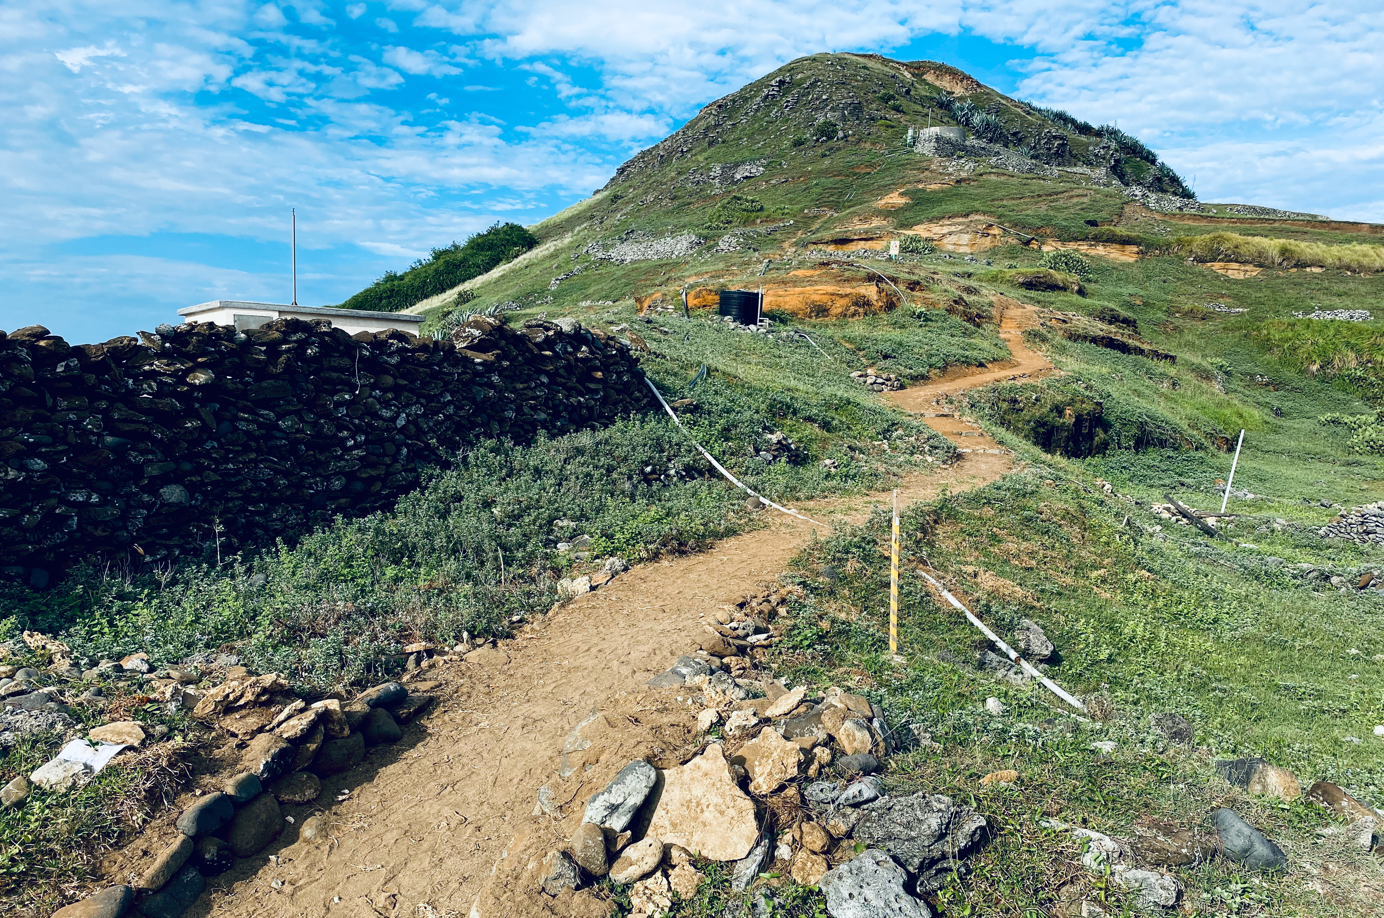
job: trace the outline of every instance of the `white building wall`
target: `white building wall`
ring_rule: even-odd
[[[280,318],[296,318],[308,321],[325,320],[352,335],[362,331],[377,332],[397,328],[417,335],[423,317],[405,314],[272,304],[244,301],[217,300],[178,310],[186,323],[203,322],[233,326],[238,330],[256,328]]]

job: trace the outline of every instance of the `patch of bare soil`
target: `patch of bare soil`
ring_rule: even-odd
[[[950,219],[917,225],[903,232],[920,236],[935,243],[938,248],[955,253],[975,253],[982,252],[1001,244],[1006,234],[1002,228],[985,217],[973,216]]]
[[[1091,255],[1119,262],[1130,263],[1138,261],[1141,256],[1139,246],[1133,245],[1093,242],[1065,242],[1049,240],[1042,243],[1040,250],[1044,252],[1059,250],[1070,250],[1086,255]]]
[[[1262,267],[1249,264],[1232,262],[1209,262],[1200,264],[1226,277],[1237,279],[1243,279],[1256,276],[1263,271]]]
[[[361,770],[323,783],[328,837],[310,841],[297,839],[305,809],[274,846],[209,884],[212,889],[189,914],[295,918],[302,916],[361,916],[467,915],[506,847],[514,840],[516,856],[556,842],[552,820],[544,828],[531,818],[539,788],[558,767],[564,737],[595,709],[605,712],[612,731],[581,800],[634,756],[680,753],[695,714],[638,691],[653,676],[696,647],[705,622],[717,609],[776,577],[799,550],[824,529],[780,514],[766,528],[725,540],[707,552],[642,565],[551,613],[497,648],[469,654],[466,663],[441,670],[440,703],[422,727],[412,726],[400,746],[374,749]],[[1010,455],[979,454],[931,474],[908,479],[899,490],[904,501],[922,500],[994,481],[1015,468]],[[553,900],[524,894],[515,896],[507,915],[603,915],[605,906],[590,893]],[[886,495],[818,502],[800,509],[820,520],[862,520]]]

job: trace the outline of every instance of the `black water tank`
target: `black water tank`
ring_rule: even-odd
[[[760,294],[754,291],[736,290],[721,290],[719,294],[719,314],[723,316],[731,316],[741,325],[758,325],[760,314]]]

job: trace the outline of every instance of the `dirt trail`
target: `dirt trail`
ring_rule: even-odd
[[[703,553],[642,565],[525,628],[515,639],[439,672],[439,709],[398,746],[375,748],[356,772],[325,781],[320,803],[331,826],[329,841],[298,841],[296,827],[312,810],[291,807],[296,822],[270,850],[209,884],[213,888],[191,914],[266,918],[465,916],[499,856],[534,807],[538,788],[555,773],[563,739],[580,720],[622,693],[633,692],[696,646],[704,622],[716,609],[777,578],[797,552],[824,529],[778,514],[766,528],[725,540]],[[935,497],[944,487],[954,492],[993,482],[1016,468],[1013,457],[973,426],[934,409],[943,398],[969,388],[1019,376],[1042,376],[1055,368],[1023,344],[1022,331],[1035,321],[1034,308],[1000,297],[1001,331],[1015,358],[979,372],[955,372],[893,396],[901,407],[923,413],[930,425],[961,445],[966,456],[952,467],[905,480],[899,494],[904,504]],[[860,522],[887,494],[817,502],[798,508],[825,522]]]
[[[982,451],[1003,451],[1003,447],[973,423],[957,417],[944,407],[947,399],[964,391],[1011,379],[1037,379],[1056,373],[1056,368],[1042,355],[1032,350],[1023,342],[1023,331],[1038,324],[1037,309],[1011,298],[997,295],[993,301],[1000,322],[999,335],[1011,351],[1011,359],[980,368],[955,368],[924,384],[889,393],[889,397],[901,408],[919,415],[929,426],[960,447],[963,453]]]
[[[554,773],[562,740],[576,723],[619,693],[633,691],[695,646],[704,620],[719,607],[776,578],[820,528],[781,514],[765,529],[726,539],[706,552],[636,567],[601,589],[573,601],[478,660],[443,669],[439,708],[424,731],[410,730],[416,745],[377,748],[357,773],[325,781],[320,805],[327,807],[335,842],[296,842],[293,825],[271,850],[210,884],[215,890],[199,904],[200,914],[255,916],[412,916],[429,912],[465,914],[512,833],[511,825],[534,809],[537,788]],[[1014,468],[1010,456],[981,454],[905,483],[900,497],[912,502],[994,481]],[[819,502],[800,509],[827,521],[859,521],[887,495]],[[346,787],[352,790],[347,800],[331,805]],[[310,813],[303,807],[297,825]]]

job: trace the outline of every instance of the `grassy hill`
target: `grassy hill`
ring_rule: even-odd
[[[913,579],[904,588],[901,668],[886,653],[887,518],[836,531],[801,554],[790,575],[805,591],[774,663],[800,683],[852,685],[881,704],[893,722],[925,725],[932,739],[894,758],[889,781],[967,797],[996,830],[971,879],[955,879],[931,900],[944,916],[1069,914],[1073,888],[1112,914],[1133,914],[1133,896],[1083,872],[1073,842],[1039,825],[1051,816],[1117,834],[1150,817],[1200,824],[1211,807],[1233,804],[1291,852],[1289,873],[1261,876],[1219,859],[1182,870],[1184,915],[1378,915],[1379,861],[1338,841],[1336,820],[1310,803],[1252,797],[1217,777],[1213,758],[1260,754],[1310,780],[1332,780],[1377,807],[1384,799],[1384,645],[1384,593],[1356,586],[1384,568],[1382,549],[1317,534],[1348,508],[1384,499],[1384,326],[1379,318],[1381,227],[1242,204],[1203,204],[1138,140],[1002,96],[948,65],[826,53],[800,59],[708,106],[679,131],[628,161],[600,192],[524,232],[489,270],[447,287],[427,264],[389,279],[390,307],[423,313],[426,331],[444,332],[479,311],[522,319],[570,317],[626,337],[696,439],[758,491],[781,501],[861,493],[958,459],[958,446],[850,375],[873,368],[912,383],[1010,358],[996,318],[1011,303],[1033,308],[1022,339],[1060,372],[976,389],[951,404],[1024,461],[1024,471],[987,488],[912,508],[905,516],[905,567],[931,564],[1000,631],[1033,618],[1060,647],[1050,675],[1091,703],[1091,723],[1072,722],[1035,687],[1004,684],[976,667],[976,634]],[[391,511],[244,553],[148,574],[90,570],[47,592],[0,587],[0,640],[29,627],[60,635],[90,660],[144,649],[160,665],[233,650],[251,670],[284,672],[305,692],[364,683],[398,671],[406,643],[502,635],[551,607],[559,578],[590,572],[609,555],[635,562],[693,548],[764,523],[665,419],[647,417],[522,448],[498,442],[462,457]],[[114,839],[119,829],[54,803],[38,823],[1,813],[1,877],[48,857],[57,873],[88,869],[63,843],[72,831]],[[1219,538],[1177,523],[1156,508],[1168,494],[1202,510],[1218,510],[1239,431],[1246,441]],[[718,289],[763,289],[768,330],[738,330],[714,316]],[[906,138],[929,124],[966,128],[964,146],[919,153]],[[1168,744],[1150,728],[1150,716],[1172,712],[1196,725],[1195,745]],[[0,784],[51,751],[37,740],[0,758]],[[980,791],[979,777],[1006,767],[1023,776],[1014,788]],[[590,559],[555,550],[571,531],[591,536]],[[817,894],[804,889],[780,913],[816,915]],[[986,697],[1000,698],[1011,716],[986,714]],[[1330,317],[1365,310],[1363,322]]]

